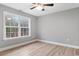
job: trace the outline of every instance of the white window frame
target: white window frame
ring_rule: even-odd
[[[18,31],[18,36],[17,37],[13,37],[7,38],[6,35],[6,27],[12,27],[13,29],[13,27],[17,28],[17,26],[6,26],[5,23],[6,22],[5,19],[5,15],[8,14],[13,15],[17,15],[17,14],[12,13],[5,11],[3,13],[3,40],[6,40],[19,38],[26,37],[30,37],[31,35],[31,19],[28,17],[25,18],[28,18],[28,23],[29,21],[28,25],[30,26],[26,27],[20,27],[22,26],[18,25],[18,30],[19,32]],[[27,35],[21,36],[21,32],[21,28],[29,28],[29,35]],[[18,15],[18,16],[22,16],[21,15]],[[23,16],[24,17],[26,16]],[[19,28],[20,28],[20,29],[19,29]]]

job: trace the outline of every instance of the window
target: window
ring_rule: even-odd
[[[31,33],[30,26],[30,19],[27,17],[23,16],[10,13],[6,12],[3,13],[4,17],[3,15],[4,23],[4,39],[8,39],[21,37],[25,37],[30,36],[30,31]]]

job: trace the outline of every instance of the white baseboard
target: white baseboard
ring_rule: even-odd
[[[79,46],[72,45],[61,43],[55,42],[44,40],[39,40],[39,41],[48,43],[53,44],[54,44],[67,47],[79,49]]]
[[[0,52],[6,50],[10,49],[24,45],[37,41],[46,42],[47,43],[54,44],[62,46],[74,48],[79,49],[79,46],[77,46],[66,44],[55,42],[53,42],[45,40],[35,39],[36,40],[32,40],[28,42],[23,43],[25,42],[14,45],[3,48],[0,48]]]
[[[37,41],[38,40],[32,40],[27,42],[23,43],[25,42],[14,45],[8,46],[9,47],[0,48],[0,52],[6,50],[11,49],[17,47],[24,45]]]

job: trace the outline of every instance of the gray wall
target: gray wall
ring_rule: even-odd
[[[21,11],[16,10],[14,9],[0,4],[0,48],[5,47],[16,44],[31,41],[29,40],[33,40],[31,39],[37,37],[44,40],[53,41],[57,42],[62,43],[73,45],[75,45],[79,46],[79,8],[71,9],[72,10],[63,11],[55,13],[50,14],[48,15],[42,16],[38,18],[32,15],[27,14]],[[27,16],[30,17],[32,22],[31,21],[31,25],[32,29],[31,27],[32,33],[31,32],[32,36],[30,37],[20,38],[9,40],[3,40],[3,18],[2,14],[3,16],[3,11],[6,11],[14,13],[21,15]]]
[[[66,44],[74,45],[79,46],[79,8],[74,8],[76,9],[72,9],[68,10],[55,13],[54,13],[47,15],[39,17],[38,22],[38,36],[39,38],[44,40],[53,41]]]
[[[14,9],[0,4],[0,48],[9,46],[15,44],[26,42],[30,41],[31,39],[36,37],[36,33],[37,29],[36,30],[37,18],[36,17],[25,13]],[[29,17],[31,18],[31,28],[32,34],[31,32],[32,36],[30,37],[20,38],[9,40],[3,40],[3,11],[6,11],[17,14]]]

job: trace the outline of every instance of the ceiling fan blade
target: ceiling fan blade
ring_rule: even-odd
[[[31,9],[31,10],[37,7],[33,7],[29,9]]]
[[[54,6],[54,4],[44,4],[44,6]]]

